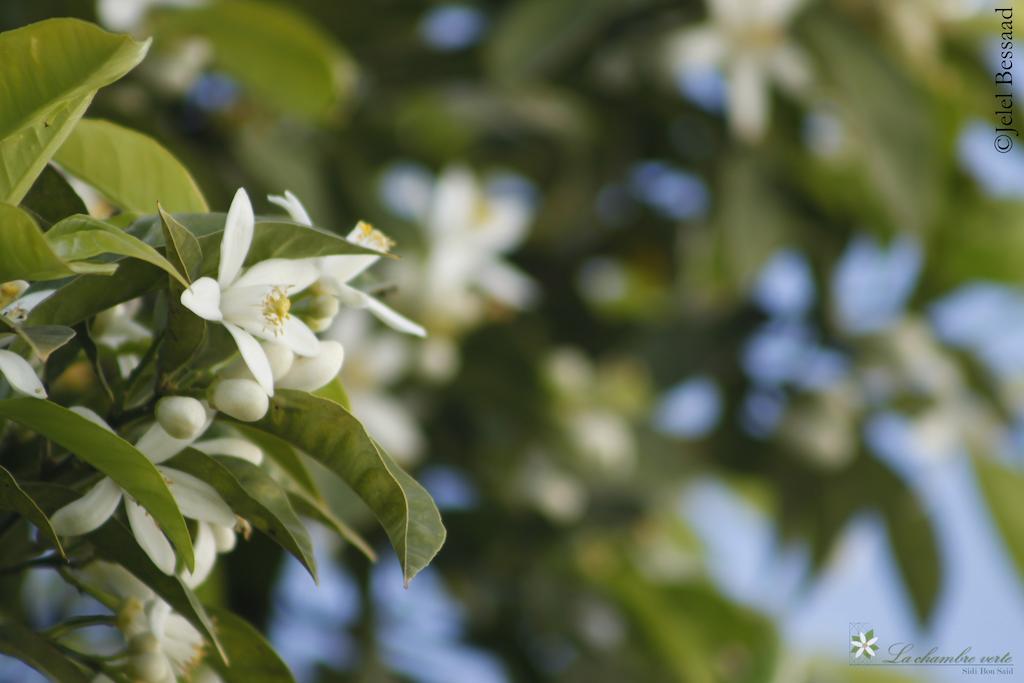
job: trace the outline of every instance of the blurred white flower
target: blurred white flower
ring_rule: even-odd
[[[135,680],[151,683],[174,683],[181,677],[187,677],[202,659],[205,646],[203,637],[185,618],[173,611],[170,605],[157,596],[151,589],[119,565],[97,559],[75,573],[85,584],[117,599],[119,604],[115,607],[118,627],[128,644],[128,663]]]
[[[112,31],[125,32],[132,32],[139,29],[147,13],[152,9],[159,6],[176,7],[197,7],[205,4],[205,0],[98,0],[96,6],[97,18],[101,24]]]
[[[397,331],[422,337],[427,335],[425,329],[420,325],[404,317],[378,299],[353,287],[349,283],[380,260],[380,256],[371,254],[327,256],[312,260],[323,285],[343,305],[355,308],[365,308],[380,320]],[[383,253],[389,252],[394,242],[367,223],[360,221],[345,239],[355,244]],[[268,196],[269,201],[285,209],[295,222],[310,226],[314,225],[308,213],[295,195],[286,190],[283,196],[279,195]]]
[[[175,553],[169,541],[149,513],[108,477],[104,477],[80,498],[61,508],[50,517],[54,529],[59,535],[74,536],[86,534],[98,528],[110,518],[123,498],[129,524],[138,543],[159,569],[167,574],[173,574],[175,567]],[[169,436],[157,422],[142,435],[135,447],[153,463],[164,478],[183,516],[199,521],[230,527],[235,523],[234,513],[209,484],[187,473],[160,464],[190,445],[191,440],[179,440]],[[70,409],[109,431],[113,431],[101,417],[87,408],[75,406]],[[198,554],[195,573],[200,573]]]
[[[470,170],[463,167],[452,167],[445,170],[436,181],[424,222],[428,243],[422,272],[415,275],[431,330],[436,322],[441,329],[459,330],[473,326],[483,318],[485,302],[489,299],[514,309],[525,309],[538,295],[533,281],[502,258],[521,244],[526,235],[532,215],[532,206],[521,195],[484,188]]]
[[[267,354],[257,341],[256,337],[284,345],[298,355],[313,356],[319,352],[319,341],[306,324],[290,313],[292,295],[306,288],[317,279],[318,273],[303,260],[273,259],[260,262],[243,271],[242,267],[252,242],[255,220],[251,204],[244,189],[238,189],[228,213],[221,244],[221,256],[217,280],[203,276],[182,293],[180,302],[204,320],[221,323],[233,338],[245,362],[255,379],[268,395],[273,395],[273,374]]]
[[[777,85],[790,94],[798,94],[807,89],[813,80],[811,63],[806,53],[788,35],[788,25],[807,0],[707,0],[710,22],[701,26],[683,30],[669,40],[668,59],[673,69],[684,72],[721,69],[727,81],[728,116],[733,133],[746,141],[757,141],[763,137],[769,120],[771,85]]]

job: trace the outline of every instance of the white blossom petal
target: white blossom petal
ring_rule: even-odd
[[[720,31],[716,27],[707,26],[690,29],[682,32],[668,43],[668,58],[671,65],[680,70],[690,70],[707,69],[719,65],[728,53],[727,45]]]
[[[437,181],[427,223],[428,229],[437,236],[462,232],[471,224],[472,214],[476,206],[480,193],[475,177],[467,168],[459,166],[446,169]]]
[[[168,434],[158,423],[154,422],[140,438],[135,445],[136,449],[145,455],[152,463],[157,464],[164,462],[180,452],[191,444],[194,439],[176,439]],[[205,426],[198,431],[200,436],[209,424],[209,419]]]
[[[273,378],[271,366],[265,352],[257,341],[250,333],[231,323],[224,322],[224,326],[232,336],[241,354],[242,358],[256,381],[269,396],[273,396]]]
[[[126,498],[125,504],[128,520],[137,542],[159,569],[164,573],[170,575],[174,573],[175,565],[175,553],[170,543],[155,521],[145,509],[130,498]]]
[[[208,577],[214,566],[217,555],[216,541],[209,524],[201,521],[198,525],[196,538],[193,546],[195,560],[194,571],[190,572],[186,570],[181,576],[184,583],[191,588],[195,588],[202,584]]]
[[[400,332],[420,337],[426,337],[427,333],[424,327],[414,322],[398,313],[382,302],[372,296],[366,295],[365,308],[381,321],[393,329]]]
[[[219,321],[223,319],[221,308],[221,288],[218,282],[208,277],[202,277],[194,282],[181,293],[180,303],[201,318],[211,321]]]
[[[319,269],[323,276],[335,280],[340,284],[348,283],[378,261],[381,257],[368,254],[355,254],[351,255],[336,255],[321,257],[319,261]]]
[[[231,527],[235,522],[235,515],[212,486],[199,478],[187,473],[168,467],[161,466],[158,469],[168,482],[168,486],[183,516],[200,521],[218,524]]]
[[[309,226],[313,225],[311,218],[299,199],[290,190],[285,190],[283,196],[279,195],[268,195],[268,200],[272,203],[284,209],[289,215],[294,222]]]
[[[256,465],[261,464],[264,456],[263,452],[259,447],[244,439],[233,437],[220,437],[201,441],[193,444],[194,448],[208,455],[229,456],[244,460]]]
[[[335,377],[342,367],[344,360],[344,349],[340,342],[326,340],[319,343],[320,347],[319,353],[312,357],[301,357],[296,359],[290,371],[278,382],[278,387],[286,389],[296,389],[304,391],[313,391],[325,385]]]
[[[746,56],[736,60],[730,69],[728,85],[729,95],[728,107],[731,126],[738,136],[749,142],[756,142],[762,138],[767,127],[770,104],[764,70],[766,66],[752,56]]]
[[[320,341],[305,323],[297,317],[292,317],[285,322],[282,336],[268,338],[291,349],[294,353],[300,356],[310,357],[318,354],[320,350]]]
[[[80,498],[61,508],[49,517],[51,524],[58,535],[75,536],[90,533],[104,524],[115,511],[122,498],[122,489],[108,477],[104,477],[91,489]]]
[[[217,281],[223,289],[231,285],[238,276],[250,248],[253,236],[255,219],[250,200],[244,188],[239,188],[235,195],[226,218],[225,227],[221,243],[221,255]]]
[[[15,390],[23,394],[37,398],[45,398],[47,394],[43,386],[29,362],[17,354],[7,350],[0,350],[0,371]]]
[[[266,260],[256,264],[249,268],[233,282],[232,288],[237,287],[267,286],[285,288],[290,296],[308,287],[319,278],[320,274],[313,259],[290,259],[276,258]]]

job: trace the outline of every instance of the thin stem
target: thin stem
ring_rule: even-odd
[[[117,623],[116,617],[109,615],[82,615],[84,616],[73,617],[46,630],[44,634],[53,639],[57,639],[68,632],[97,625],[116,627]]]

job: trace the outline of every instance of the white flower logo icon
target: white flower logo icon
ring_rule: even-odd
[[[874,630],[869,630],[867,633],[861,632],[856,636],[851,639],[852,648],[850,652],[855,655],[855,658],[860,658],[862,655],[869,659],[875,655],[877,650],[876,644],[878,639],[874,634]]]

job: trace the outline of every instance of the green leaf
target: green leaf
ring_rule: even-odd
[[[342,100],[348,97],[354,85],[354,66],[334,40],[309,20],[284,5],[253,0],[222,0],[202,7],[182,11],[166,10],[156,15],[155,27],[159,35],[200,35],[208,39],[213,47],[217,66],[235,77],[250,91],[254,99],[310,119],[325,119],[335,112]]]
[[[170,376],[184,366],[190,364],[202,348],[209,332],[206,321],[185,308],[180,302],[181,295],[188,283],[199,277],[203,254],[196,237],[161,207],[159,211],[166,252],[170,261],[186,280],[183,288],[179,282],[170,282],[168,302],[168,317],[165,335],[160,348],[159,369],[162,384],[166,385]]]
[[[51,165],[47,165],[37,179],[21,203],[21,208],[29,212],[45,229],[53,224],[70,215],[88,213],[85,204],[63,176]]]
[[[1020,497],[1024,487],[1024,473],[1001,464],[989,458],[979,456],[973,458],[978,483],[987,503],[994,522],[1020,575],[1024,578],[1024,515],[1020,515]]]
[[[0,203],[0,224],[3,236],[3,247],[0,251],[0,282],[19,279],[32,280],[47,280],[64,278],[75,274],[52,250],[43,233],[33,219],[24,211],[12,205]]]
[[[295,445],[343,479],[369,507],[385,529],[401,563],[406,583],[429,563],[442,546],[446,534],[438,509],[427,491],[392,460],[366,432],[360,423],[347,411],[337,403],[302,392],[290,390],[279,390],[273,399],[267,416],[253,425]]]
[[[313,392],[316,396],[327,399],[339,404],[347,410],[351,410],[350,401],[339,374],[330,382]]]
[[[264,533],[299,560],[314,579],[318,581],[316,566],[312,544],[308,532],[292,507],[285,491],[261,468],[248,462],[232,457],[215,458],[188,447],[169,462],[169,466],[192,474],[213,486],[234,512],[244,518],[254,527]]]
[[[0,400],[0,415],[31,429],[63,447],[111,478],[151,514],[176,547],[178,556],[190,571],[194,566],[193,548],[186,524],[163,478],[152,463],[132,445],[113,433],[70,410],[50,401],[28,398]]]
[[[212,666],[218,671],[226,683],[294,683],[294,677],[287,666],[259,631],[242,618],[225,609],[211,608],[211,612],[217,624],[217,630],[230,664],[226,666],[221,662],[211,662]]]
[[[323,497],[316,483],[300,455],[291,444],[285,440],[274,435],[247,425],[239,423],[234,426],[249,440],[259,447],[270,458],[295,486],[311,499],[323,502]]]
[[[103,558],[118,563],[155,592],[191,623],[212,643],[221,657],[225,657],[225,651],[207,612],[192,590],[185,585],[179,577],[164,574],[138,545],[129,529],[117,519],[112,519],[87,537]]]
[[[58,551],[60,555],[66,559],[66,554],[47,516],[39,506],[19,484],[14,477],[6,468],[0,467],[0,508],[14,511],[24,517],[41,531]]]
[[[340,537],[354,546],[370,560],[376,562],[378,558],[369,543],[357,532],[335,515],[325,502],[315,498],[304,491],[290,490],[288,496],[294,508],[299,514],[313,519],[334,530]]]
[[[941,585],[942,565],[937,545],[936,535],[928,516],[912,493],[908,491],[897,498],[883,502],[883,514],[890,538],[890,545],[908,592],[916,615],[922,624],[927,623],[933,612]]]
[[[138,42],[127,36],[109,33],[90,23],[73,19],[51,19],[0,34],[0,91],[5,95],[0,110],[0,157],[5,161],[0,166],[0,201],[19,203],[51,157],[65,140],[88,106],[96,90],[120,78],[142,60],[148,49],[150,41]],[[31,68],[27,68],[26,58],[31,60]]]
[[[140,213],[153,213],[158,203],[168,210],[178,212],[207,212],[209,208],[199,188],[185,167],[165,148],[155,140],[141,133],[104,120],[83,119],[77,125],[54,157],[68,172],[95,187],[115,205],[123,209]]]
[[[27,345],[32,352],[41,360],[46,361],[50,354],[71,340],[75,335],[74,330],[68,327],[57,325],[43,325],[26,327],[12,321],[4,316],[0,315],[0,336],[10,333],[16,336]]]
[[[17,658],[33,668],[54,680],[63,683],[89,683],[91,677],[77,664],[70,659],[50,640],[44,636],[10,620],[0,618],[0,652]]]
[[[188,282],[181,276],[176,268],[153,247],[125,232],[100,220],[84,215],[75,215],[61,221],[52,227],[44,236],[59,257],[67,261],[82,260],[106,253],[125,256],[147,262],[163,270],[176,279],[184,286],[188,286]]]
[[[63,285],[31,311],[28,321],[33,324],[57,324],[73,326],[111,307],[145,294],[165,282],[162,271],[147,263],[135,260],[128,260],[120,266],[113,276],[82,275]]]

